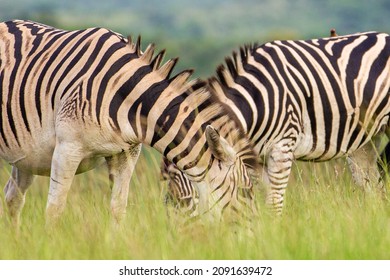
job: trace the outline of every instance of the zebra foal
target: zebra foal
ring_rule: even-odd
[[[68,192],[75,174],[87,171],[104,162],[108,165],[110,182],[112,189],[111,210],[114,221],[120,222],[126,208],[130,180],[143,143],[153,147],[173,162],[184,172],[201,194],[201,213],[206,212],[210,191],[236,193],[243,187],[250,196],[252,184],[248,174],[253,166],[253,153],[252,148],[236,123],[231,120],[225,107],[212,96],[204,82],[188,80],[193,71],[187,70],[171,77],[172,70],[177,60],[173,59],[160,66],[164,52],[154,55],[154,46],[150,44],[142,54],[139,40],[135,43],[112,31],[102,28],[68,31],[58,29],[35,22],[17,20],[0,23],[0,95],[1,105],[0,128],[0,156],[12,165],[12,174],[5,187],[5,198],[13,223],[18,224],[26,193],[33,180],[34,175],[50,176],[50,185],[46,213],[48,224],[55,222],[64,210]],[[237,201],[231,204],[233,209],[249,198],[236,195]],[[222,202],[215,201],[216,209],[221,208]]]
[[[217,71],[217,77],[212,77],[209,81],[212,91],[234,112],[251,142],[264,171],[260,175],[267,188],[267,204],[278,213],[282,212],[283,202],[293,160],[326,161],[335,158],[346,156],[355,182],[368,190],[378,184],[379,176],[377,165],[378,152],[375,143],[380,135],[385,133],[389,139],[390,89],[390,37],[383,33],[370,32],[343,36],[332,34],[329,38],[301,41],[276,41],[260,45],[246,46],[240,49],[240,54],[234,53],[232,57],[226,59],[226,66],[220,66]],[[169,179],[169,196],[180,195],[173,200],[181,202],[186,192],[186,205],[192,205],[188,198],[197,199],[196,189],[188,187],[191,183],[173,164],[169,163],[162,166],[162,173]]]

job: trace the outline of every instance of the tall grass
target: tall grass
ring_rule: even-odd
[[[163,203],[164,184],[159,181],[159,156],[149,149],[144,151],[138,163],[132,181],[127,212],[123,226],[119,229],[113,229],[110,224],[109,204],[110,200],[110,190],[108,186],[107,170],[103,167],[76,177],[69,194],[66,211],[59,225],[51,232],[45,231],[44,216],[49,180],[44,177],[38,177],[28,192],[25,207],[22,213],[22,225],[18,234],[12,229],[6,216],[0,219],[0,259],[390,259],[390,208],[388,203],[375,196],[369,197],[353,185],[344,161],[321,163],[299,163],[294,166],[294,172],[287,192],[283,218],[277,219],[265,213],[262,194],[257,195],[257,202],[260,209],[260,217],[252,220],[252,235],[244,228],[233,228],[227,224],[206,225],[192,224],[185,227],[178,226],[176,222],[168,218]],[[5,185],[11,169],[4,164],[0,171],[0,184]],[[2,201],[5,195],[1,194]]]

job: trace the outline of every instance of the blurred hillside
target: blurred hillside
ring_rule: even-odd
[[[217,65],[223,62],[223,58],[241,45],[252,42],[265,42],[274,39],[304,39],[328,36],[330,28],[335,28],[339,34],[345,34],[373,30],[390,32],[390,0],[365,1],[343,0],[322,0],[318,1],[300,0],[243,0],[237,1],[227,0],[200,0],[196,1],[184,0],[159,1],[153,0],[148,1],[138,0],[111,0],[100,3],[95,0],[69,0],[63,1],[41,0],[0,0],[0,20],[19,19],[30,19],[60,28],[69,29],[77,29],[95,26],[107,27],[123,34],[142,35],[144,48],[149,42],[156,42],[158,49],[167,49],[167,57],[180,57],[178,69],[195,68],[197,76],[211,76]]]

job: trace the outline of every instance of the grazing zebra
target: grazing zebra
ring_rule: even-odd
[[[108,165],[110,182],[112,189],[111,210],[114,220],[119,222],[125,212],[131,175],[143,144],[154,147],[182,170],[202,194],[200,204],[202,213],[207,211],[209,192],[216,214],[220,208],[245,209],[250,208],[252,184],[248,174],[256,163],[252,149],[237,123],[231,120],[228,110],[211,95],[206,84],[201,81],[187,81],[193,71],[186,70],[172,77],[171,73],[177,59],[173,59],[160,66],[165,51],[153,56],[155,46],[151,45],[141,54],[139,39],[136,43],[102,27],[83,30],[66,31],[29,21],[16,20],[0,23],[0,90],[1,108],[0,131],[0,156],[12,165],[12,174],[5,187],[5,198],[13,223],[18,224],[26,193],[35,175],[51,176],[46,215],[48,224],[55,222],[64,210],[67,195],[75,173],[85,172],[104,162]]]
[[[293,160],[302,160],[323,161],[346,156],[355,182],[369,191],[372,185],[378,185],[379,173],[376,164],[377,158],[376,141],[384,131],[389,139],[390,87],[390,38],[387,34],[372,32],[341,36],[331,32],[331,37],[321,39],[302,41],[275,41],[261,45],[246,46],[240,49],[240,55],[234,52],[232,57],[226,59],[226,66],[219,66],[216,77],[209,79],[210,86],[219,99],[233,110],[253,145],[259,161],[263,166],[262,178],[267,187],[267,204],[280,215],[282,211],[283,201]],[[175,169],[174,164],[162,167],[162,173],[175,172],[169,176],[177,179],[169,181],[169,190],[175,189],[178,194],[183,187],[178,182],[186,182],[185,176]],[[187,191],[196,199],[197,195],[195,191]]]
[[[199,197],[198,193],[193,186],[190,180],[180,170],[175,164],[169,161],[164,157],[160,167],[161,174],[160,178],[164,181],[167,181],[167,188],[164,200],[164,205],[172,205],[177,212],[178,213],[186,215],[196,215],[198,212],[197,205],[198,207]]]

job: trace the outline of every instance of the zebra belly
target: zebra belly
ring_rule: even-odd
[[[323,145],[319,145],[314,143],[314,137],[311,135],[302,135],[301,138],[294,151],[294,157],[296,160],[300,160],[304,161],[308,160],[313,161],[325,161],[339,158],[347,156],[366,144],[370,139],[363,141],[358,145],[353,145],[348,147],[348,140],[342,143],[341,147],[337,147],[336,143],[331,142],[327,148]]]
[[[0,157],[7,161],[11,165],[16,167],[21,170],[37,175],[50,176],[52,158],[55,146],[55,137],[48,139],[40,139],[43,141],[36,142],[32,141],[23,145],[4,149],[0,149]],[[77,174],[85,172],[105,163],[105,158],[101,154],[83,159],[80,164],[77,170]]]
[[[296,160],[309,161],[325,161],[333,159],[342,157],[348,155],[346,154],[353,151],[337,150],[335,145],[330,147],[328,150],[323,149],[323,146],[313,149],[313,136],[307,136],[302,142],[298,144],[296,148],[294,153],[294,157]]]
[[[1,157],[5,159],[11,165],[16,167],[21,170],[32,173],[32,174],[37,175],[46,176],[50,176],[51,166],[51,161],[53,152],[46,154],[40,154],[38,159],[32,154],[26,155],[28,154],[17,153],[18,157],[15,156],[9,157],[1,155]],[[77,170],[76,174],[83,173],[90,170],[95,168],[101,165],[105,162],[105,157],[93,157],[91,158],[87,158],[82,161],[79,166]]]
[[[315,119],[315,126],[312,124],[313,120],[306,114],[303,115],[303,121],[301,126],[302,130],[298,135],[296,145],[293,150],[294,158],[298,160],[325,161],[346,156],[363,146],[373,137],[381,131],[381,127],[387,124],[387,118],[378,118],[376,126],[369,125],[370,121],[366,120],[364,115],[359,114],[359,109],[352,108],[330,119],[322,118],[322,115]],[[354,116],[360,116],[362,121],[356,119]],[[370,130],[364,129],[366,127],[370,127]],[[313,130],[313,126],[318,129]],[[342,133],[339,132],[341,128]]]

